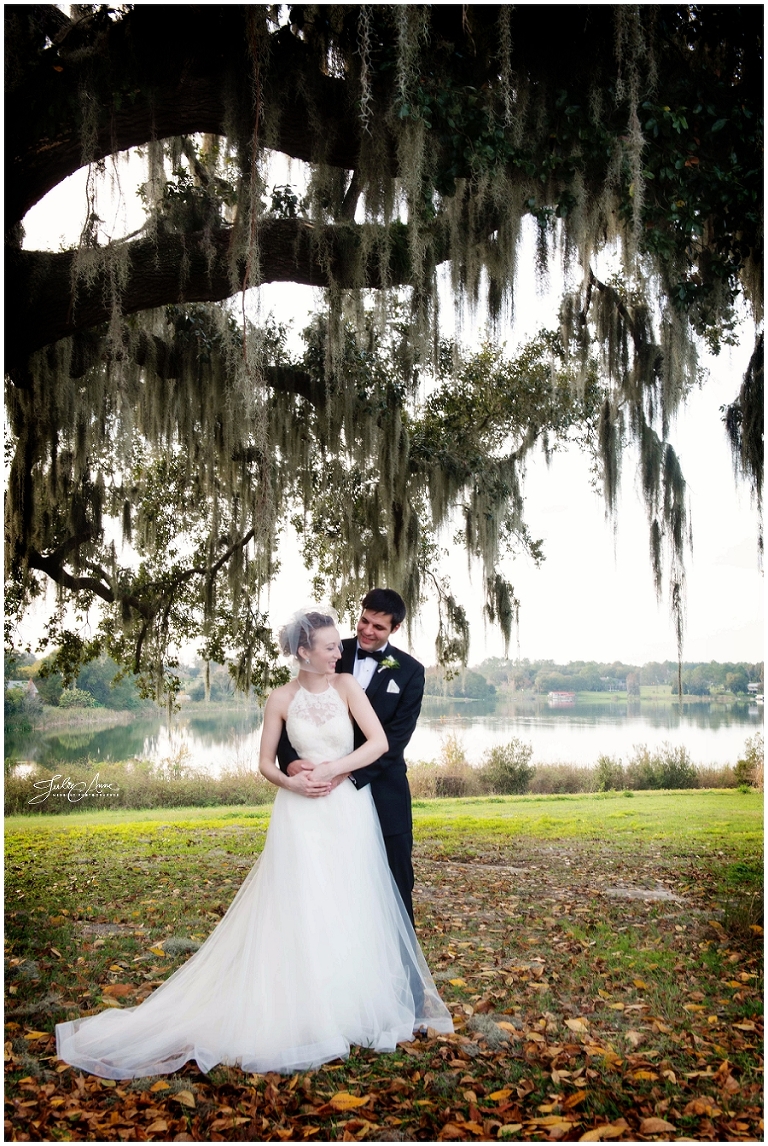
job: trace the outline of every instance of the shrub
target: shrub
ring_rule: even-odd
[[[505,745],[493,747],[486,755],[480,774],[481,781],[488,790],[496,794],[521,794],[528,791],[536,770],[530,763],[533,752],[533,747],[516,738]]]
[[[530,793],[539,795],[572,794],[594,791],[594,769],[565,763],[553,763],[551,764],[538,766],[532,779],[529,788]]]
[[[734,770],[736,782],[740,785],[748,784],[762,791],[763,785],[764,751],[764,739],[762,733],[758,733],[748,739],[745,744],[744,757],[737,762]]]
[[[699,765],[697,771],[698,787],[704,789],[714,789],[733,788],[738,786],[734,768],[727,765]]]
[[[696,788],[698,784],[698,775],[696,767],[685,747],[674,748],[665,744],[654,761],[655,765],[657,782],[656,787],[664,789],[683,789]]]
[[[29,695],[26,689],[13,688],[5,690],[4,699],[4,722],[6,730],[21,733],[31,731],[34,726],[34,721],[41,711],[41,704],[38,697]]]
[[[653,757],[646,745],[636,745],[632,755],[625,768],[625,783],[628,788],[636,790],[652,789],[657,787],[655,770]]]
[[[454,798],[486,794],[487,789],[479,769],[474,768],[468,763],[460,737],[452,732],[444,740],[441,746],[440,759],[436,762],[421,762],[408,766],[408,779],[412,796],[417,799]]]
[[[627,786],[635,790],[695,788],[699,786],[699,774],[685,747],[675,748],[665,743],[655,755],[644,745],[636,746],[625,772]]]
[[[96,700],[89,691],[73,688],[62,692],[58,702],[59,707],[64,709],[73,708],[91,708],[96,707]]]
[[[624,768],[621,761],[607,755],[601,755],[598,759],[594,774],[595,790],[600,792],[619,790],[625,788],[625,779]]]

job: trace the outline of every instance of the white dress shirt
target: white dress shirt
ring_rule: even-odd
[[[353,676],[363,689],[366,690],[379,666],[379,663],[372,657],[367,656],[363,659],[357,658],[357,651],[360,647],[358,642],[356,642],[355,660],[353,666]],[[388,643],[382,647],[381,651],[385,656]]]

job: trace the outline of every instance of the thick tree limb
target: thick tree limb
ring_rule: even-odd
[[[45,556],[32,546],[27,551],[27,560],[30,567],[44,573],[57,584],[73,592],[92,593],[109,604],[119,600],[133,608],[141,615],[147,618],[152,616],[154,611],[148,603],[131,594],[122,595],[118,598],[111,586],[97,577],[77,576],[70,573],[53,555]],[[61,552],[61,546],[57,553]]]
[[[242,58],[248,5],[185,6],[139,5],[116,21],[101,22],[90,30],[86,43],[68,55],[65,49],[69,38],[41,53],[39,66],[8,97],[6,108],[6,227],[21,220],[32,205],[84,164],[157,139],[202,133],[226,135],[234,130],[249,138],[253,128],[249,61]],[[344,80],[322,74],[307,47],[284,29],[271,37],[268,51],[269,73],[264,99],[280,112],[272,117],[266,145],[306,162],[321,160],[352,170],[358,161],[359,128]],[[82,118],[85,100],[97,117],[85,140]],[[318,120],[327,126],[321,134],[314,129]]]
[[[236,261],[236,282],[232,278],[230,248],[234,234],[228,228],[209,233],[168,234],[123,245],[113,255],[119,261],[128,260],[125,286],[114,299],[110,296],[109,248],[103,248],[105,265],[90,283],[83,282],[74,298],[71,285],[75,252],[49,253],[9,249],[6,258],[7,281],[15,285],[6,295],[6,359],[12,366],[34,351],[77,332],[108,322],[115,305],[123,315],[171,304],[223,300],[238,292],[245,273],[245,258]],[[382,287],[380,263],[376,247],[370,248],[364,266],[359,263],[359,231],[354,223],[341,224],[320,230],[300,219],[278,219],[265,222],[259,227],[259,255],[263,282],[292,282],[325,288],[332,280],[340,287]],[[394,225],[390,234],[388,282],[393,286],[410,282],[410,263],[404,227]],[[446,257],[446,238],[441,229],[436,235],[436,252],[439,258]]]

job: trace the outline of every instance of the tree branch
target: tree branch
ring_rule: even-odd
[[[53,554],[46,556],[33,547],[28,548],[27,559],[29,566],[46,574],[51,580],[74,593],[92,593],[109,604],[119,603],[135,610],[143,620],[136,642],[133,673],[140,673],[142,648],[148,632],[159,612],[164,609],[166,620],[176,592],[181,586],[196,576],[212,581],[236,552],[245,548],[256,534],[255,526],[235,541],[209,566],[192,566],[164,582],[151,582],[143,587],[147,596],[155,592],[154,599],[141,598],[132,593],[119,594],[109,585],[106,572],[91,562],[89,566],[99,577],[75,576],[62,566],[63,557],[91,538],[84,536],[73,536],[60,545]]]
[[[6,272],[14,290],[6,292],[7,362],[17,363],[34,351],[77,332],[109,322],[114,305],[125,315],[182,302],[221,301],[238,292],[245,277],[246,259],[236,261],[237,280],[233,283],[230,258],[233,230],[224,228],[209,233],[169,234],[121,245],[114,258],[127,261],[125,284],[118,298],[111,298],[109,266],[111,247],[102,248],[104,266],[89,283],[82,282],[74,299],[71,284],[76,252],[48,253],[6,248]],[[382,286],[378,246],[369,249],[361,265],[360,228],[350,223],[317,228],[301,219],[276,219],[263,222],[259,228],[259,251],[263,282],[291,282],[325,288],[332,281],[341,288]],[[408,284],[411,278],[410,261],[404,226],[395,223],[390,230],[388,281],[391,285]],[[435,247],[440,260],[447,256],[447,233],[438,226]]]
[[[27,211],[58,183],[85,164],[156,139],[201,133],[225,135],[235,131],[250,139],[252,127],[250,67],[242,65],[248,5],[187,6],[180,18],[165,5],[138,5],[118,20],[92,21],[90,31],[81,20],[72,26],[85,42],[70,54],[64,51],[70,38],[40,53],[38,66],[8,96],[6,107],[6,228],[23,218]],[[310,50],[285,28],[271,37],[265,100],[280,112],[272,118],[268,145],[304,162],[324,161],[350,170],[356,166],[359,149],[359,127],[344,80],[322,74]],[[83,125],[84,99],[97,118],[86,146]],[[327,130],[316,132],[315,123],[324,122]]]
[[[119,600],[133,608],[143,616],[150,619],[153,614],[152,608],[136,596],[129,594],[118,597],[109,585],[94,577],[75,576],[65,569],[61,563],[54,559],[54,555],[45,556],[32,546],[27,551],[27,560],[30,567],[43,572],[57,584],[74,592],[91,592],[109,604]],[[60,546],[55,553],[60,554],[63,547]],[[69,542],[64,544],[71,548],[75,548]]]

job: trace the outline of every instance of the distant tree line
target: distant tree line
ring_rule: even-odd
[[[492,698],[498,691],[531,691],[544,695],[552,691],[595,692],[618,692],[639,696],[641,686],[669,686],[677,693],[677,661],[651,662],[638,666],[616,661],[611,663],[575,661],[562,665],[550,660],[510,660],[491,658],[450,678],[435,666],[426,670],[425,694],[429,696],[483,700]],[[116,710],[135,710],[147,703],[140,698],[132,673],[117,679],[121,670],[116,662],[105,655],[83,667],[70,689],[65,689],[61,675],[51,670],[51,657],[40,660],[27,653],[14,652],[5,659],[5,680],[34,681],[42,705],[65,707],[100,707]],[[763,692],[763,662],[684,662],[682,679],[684,695],[709,695],[724,692],[747,695],[749,683],[758,683]],[[235,693],[232,677],[225,665],[210,664],[206,683],[206,664],[201,659],[178,669],[183,696],[192,701],[231,701]],[[6,719],[10,719],[16,698],[6,700]]]
[[[478,699],[485,699],[496,695],[496,686],[478,671],[468,669],[449,679],[437,668],[426,669],[425,690],[426,695],[455,698]]]
[[[475,677],[506,691],[532,691],[542,694],[554,691],[593,692],[625,692],[629,695],[640,695],[640,686],[669,686],[677,693],[677,661],[649,662],[641,666],[616,661],[611,663],[576,661],[563,665],[550,660],[508,660],[501,658],[489,658],[467,672],[466,677],[472,677],[472,688],[480,688]],[[683,666],[683,693],[689,695],[707,695],[719,692],[747,694],[749,683],[759,683],[762,692],[764,667],[763,662],[685,662]],[[462,688],[462,677],[448,684],[447,695],[466,696],[484,694],[450,690],[452,684],[457,690]],[[427,682],[438,677],[436,668],[427,672]],[[436,690],[428,685],[427,691],[443,693],[442,686]]]

